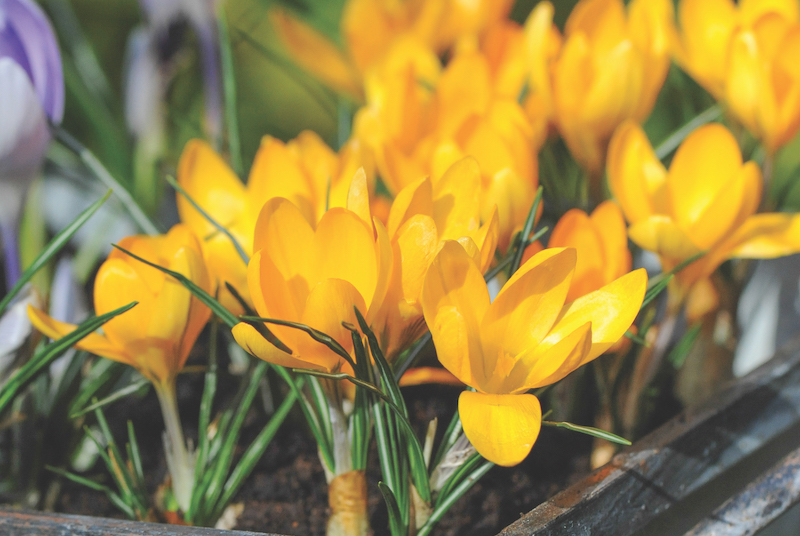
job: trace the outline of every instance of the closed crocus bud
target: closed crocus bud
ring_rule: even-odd
[[[659,255],[665,272],[700,253],[704,255],[677,274],[671,301],[673,309],[682,305],[692,287],[708,288],[707,278],[724,261],[731,258],[772,258],[800,252],[800,215],[780,213],[755,214],[762,196],[762,179],[760,170],[754,162],[743,162],[740,150],[733,135],[723,126],[715,123],[701,127],[688,136],[678,149],[667,171],[656,157],[648,140],[640,126],[625,122],[616,132],[609,148],[608,174],[610,186],[630,224],[628,235],[636,244]],[[694,310],[694,317],[704,311]]]
[[[464,391],[459,397],[459,410],[465,435],[480,454],[497,465],[515,466],[528,455],[540,431],[542,416],[540,402],[528,390],[552,384],[603,353],[621,338],[638,314],[647,284],[647,276],[643,269],[630,272],[598,290],[571,302],[566,300],[576,262],[576,251],[571,248],[547,249],[535,255],[515,272],[492,302],[482,274],[466,250],[456,242],[448,241],[440,250],[427,273],[422,288],[422,308],[433,339],[439,361],[457,378],[476,391]]]
[[[545,89],[544,95],[551,98],[557,127],[574,157],[596,182],[603,172],[607,144],[615,128],[626,119],[642,121],[649,115],[668,71],[674,31],[672,2],[668,0],[634,0],[626,7],[621,0],[581,0],[574,8],[566,24],[563,44],[558,55],[550,61],[549,75],[541,60],[532,74],[536,92],[541,92],[540,86],[551,83],[552,95]],[[543,35],[537,38],[536,33],[551,33],[552,29],[543,16],[554,13],[548,2],[541,2],[530,16],[537,24],[530,24],[528,38],[531,43],[545,43],[549,40]]]
[[[728,111],[756,137],[762,140],[768,152],[772,153],[792,138],[800,127],[800,72],[796,59],[800,53],[800,11],[796,0],[744,0],[736,4],[731,0],[681,0],[678,12],[682,38],[676,54],[678,62],[702,85],[713,95],[727,105]]]
[[[38,172],[50,138],[47,121],[60,122],[63,116],[64,102],[64,85],[60,56],[54,32],[44,13],[35,3],[29,0],[0,0],[0,125],[0,221],[6,258],[8,283],[13,284],[19,273],[15,228],[28,185]]]

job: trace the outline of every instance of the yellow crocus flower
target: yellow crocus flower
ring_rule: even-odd
[[[254,252],[247,269],[247,279],[251,296],[256,310],[261,316],[306,324],[331,336],[348,351],[352,351],[351,333],[341,325],[343,321],[358,325],[353,306],[364,313],[368,322],[372,322],[386,292],[392,259],[391,246],[383,225],[371,217],[366,177],[360,170],[353,179],[346,208],[338,207],[328,210],[315,225],[308,221],[298,207],[285,198],[273,198],[264,205],[255,227]],[[232,330],[237,342],[251,354],[269,362],[288,367],[308,368],[330,372],[342,366],[343,360],[324,345],[314,341],[304,333],[288,327],[270,325],[269,329],[292,351],[287,353],[268,342],[254,327],[246,323],[240,323]]]
[[[792,138],[800,127],[800,70],[797,59],[800,49],[800,15],[797,0],[743,0],[737,5],[731,0],[681,0],[678,13],[681,30],[681,41],[676,53],[677,59],[690,74],[716,98],[724,102],[730,111],[753,135],[762,140],[768,152],[772,153]]]
[[[538,55],[532,50],[533,59],[530,85],[544,102],[539,107],[552,106],[556,126],[574,157],[595,181],[602,175],[608,141],[616,127],[626,119],[642,121],[649,115],[668,71],[674,32],[672,1],[668,0],[632,0],[626,9],[622,0],[580,0],[566,22],[563,45],[552,60],[552,47],[543,45],[551,41],[553,6],[548,2],[539,2],[526,23],[528,43],[540,50]]]
[[[437,53],[442,52],[462,36],[479,34],[489,25],[504,18],[512,6],[511,0],[349,0],[345,5],[341,21],[341,32],[345,45],[344,51],[329,39],[301,21],[281,10],[273,10],[270,17],[281,40],[295,60],[329,86],[359,101],[363,95],[363,75],[386,54],[397,40],[407,38],[414,40]]]
[[[253,233],[258,215],[265,202],[274,197],[283,197],[292,200],[309,222],[316,222],[329,206],[345,206],[350,180],[357,169],[364,166],[367,171],[369,188],[374,189],[374,175],[369,154],[357,140],[348,141],[337,155],[313,132],[305,131],[287,144],[269,136],[263,138],[250,172],[248,183],[244,185],[217,153],[205,141],[191,140],[183,150],[178,169],[178,182],[193,200],[220,225],[228,229],[248,255],[252,253]],[[191,227],[204,240],[209,266],[213,276],[220,282],[220,300],[229,310],[241,312],[240,305],[223,286],[228,281],[244,298],[249,300],[245,266],[228,237],[221,233],[182,196],[177,195],[178,211],[182,221]]]
[[[486,270],[494,258],[497,241],[497,217],[491,217],[487,223],[480,225],[480,170],[474,159],[466,158],[454,164],[436,181],[424,178],[404,188],[395,199],[390,211],[387,228],[392,245],[394,261],[387,294],[375,323],[384,353],[391,359],[404,349],[425,331],[420,295],[422,285],[428,266],[445,240],[457,240],[472,254],[482,271]]]
[[[736,140],[726,128],[716,123],[701,127],[688,136],[678,149],[668,172],[658,159],[641,127],[633,123],[624,123],[616,132],[609,148],[608,174],[610,186],[630,224],[628,235],[636,244],[659,255],[664,271],[669,271],[680,263],[702,252],[706,254],[677,274],[677,292],[672,293],[672,308],[680,307],[692,286],[703,281],[725,260],[733,258],[772,258],[800,252],[800,216],[780,213],[755,214],[762,196],[762,179],[760,169],[753,161],[744,163]]]
[[[565,303],[576,261],[575,249],[545,249],[526,262],[509,280],[492,303],[481,271],[461,245],[452,241],[444,244],[427,273],[422,290],[422,307],[441,363],[460,380],[475,390],[462,392],[459,399],[459,410],[464,432],[477,451],[488,460],[503,466],[516,465],[526,457],[538,436],[541,424],[541,408],[538,399],[526,391],[553,383],[600,355],[620,339],[638,314],[648,279],[644,270],[636,270],[600,289],[574,301]]]
[[[133,309],[111,320],[103,326],[103,334],[93,332],[76,345],[77,348],[132,366],[157,386],[173,384],[184,364],[194,343],[210,316],[210,310],[196,298],[180,282],[114,248],[99,270],[94,282],[94,304],[96,314],[101,315],[134,301],[139,302]],[[200,243],[188,226],[178,224],[163,236],[134,236],[125,238],[118,243],[121,247],[149,261],[184,275],[207,292],[213,293],[213,286],[206,267]],[[58,339],[72,332],[76,326],[54,320],[38,309],[31,307],[28,312],[32,322],[37,329],[52,339]]]

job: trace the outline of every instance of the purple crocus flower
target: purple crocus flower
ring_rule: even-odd
[[[48,119],[58,124],[63,117],[64,103],[64,82],[58,46],[52,27],[41,9],[32,0],[0,0],[0,227],[4,247],[7,284],[12,285],[19,276],[19,261],[16,240],[16,225],[28,185],[38,172],[49,141]]]

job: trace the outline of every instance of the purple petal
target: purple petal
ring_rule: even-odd
[[[63,117],[64,103],[64,80],[58,46],[53,29],[41,8],[30,0],[0,0],[0,57],[10,57],[23,68],[30,78],[45,111],[52,121],[59,123]]]
[[[15,222],[22,204],[22,200],[30,182],[38,172],[49,141],[49,131],[45,115],[36,93],[25,71],[10,58],[0,58],[0,138],[0,217],[6,222]]]

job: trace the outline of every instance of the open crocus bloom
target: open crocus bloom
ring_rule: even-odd
[[[137,306],[123,314],[112,319],[103,326],[104,334],[92,333],[78,343],[76,347],[110,359],[131,365],[158,387],[171,385],[182,368],[196,339],[210,317],[210,310],[196,298],[180,282],[118,250],[113,250],[98,272],[94,287],[95,314],[101,315],[134,301],[138,302]],[[184,275],[207,292],[214,293],[199,241],[187,226],[177,224],[168,234],[160,236],[131,236],[120,241],[121,247],[149,261]],[[58,339],[72,332],[77,326],[54,320],[38,309],[29,306],[28,312],[32,322],[37,329],[52,339]]]
[[[422,179],[406,187],[399,193],[391,207],[388,223],[388,232],[393,248],[393,265],[386,297],[376,320],[376,331],[379,335],[382,349],[390,360],[424,332],[425,327],[420,299],[422,285],[428,266],[445,240],[457,240],[469,251],[483,272],[493,260],[497,242],[497,216],[480,225],[480,171],[474,159],[466,158],[455,163],[439,180]]]
[[[607,144],[615,128],[626,119],[642,121],[649,115],[669,69],[673,26],[673,8],[670,0],[634,0],[626,7],[621,0],[581,0],[572,11],[566,24],[563,45],[549,67],[545,56],[532,64],[531,87],[547,101],[551,99],[557,126],[572,154],[591,176],[598,178],[602,173]],[[546,43],[550,32],[553,9],[549,2],[540,2],[529,17],[528,38],[531,43]],[[543,47],[539,55],[547,53]]]
[[[643,269],[634,271],[599,289],[572,302],[565,303],[576,263],[576,254],[573,248],[547,249],[535,255],[514,274],[492,303],[482,274],[470,256],[457,242],[446,242],[432,263],[423,285],[422,306],[441,364],[476,392],[464,391],[459,398],[459,412],[465,434],[479,453],[492,462],[506,466],[516,465],[526,457],[538,436],[541,424],[541,409],[538,399],[525,391],[553,383],[600,355],[620,339],[638,314],[646,290],[647,276]]]
[[[752,161],[743,164],[739,147],[730,132],[720,124],[710,124],[696,130],[686,138],[677,151],[668,172],[656,157],[641,127],[632,123],[625,123],[615,134],[609,149],[608,175],[611,188],[630,224],[628,232],[631,239],[641,247],[659,254],[664,271],[671,270],[680,263],[701,252],[706,254],[678,274],[679,292],[674,294],[673,306],[681,305],[690,287],[708,276],[724,261],[731,258],[775,258],[800,251],[800,216],[780,213],[755,214],[762,196],[762,177],[758,166]]]
[[[263,317],[303,323],[329,335],[348,351],[353,350],[350,332],[341,325],[343,321],[357,325],[354,306],[371,322],[385,295],[392,261],[391,247],[383,225],[371,217],[365,176],[362,170],[354,177],[348,200],[348,208],[336,207],[327,211],[316,225],[312,226],[299,209],[286,198],[274,198],[264,205],[256,225],[253,255],[247,268],[247,278],[250,292],[256,311]],[[307,334],[288,327],[270,325],[269,329],[289,348],[288,353],[269,342],[250,324],[240,323],[232,329],[237,342],[251,354],[266,361],[283,366],[332,371],[341,366],[343,360],[323,344],[314,341]]]
[[[800,11],[796,0],[743,0],[736,4],[731,0],[681,0],[678,12],[681,29],[681,40],[677,52],[677,60],[696,80],[718,99],[724,101],[734,116],[755,136],[763,141],[767,150],[771,153],[791,139],[800,127],[800,69],[796,60],[800,52]]]
[[[273,197],[285,197],[297,206],[306,220],[316,223],[326,210],[326,205],[332,207],[345,206],[351,178],[359,167],[365,166],[369,174],[368,187],[374,188],[374,177],[368,156],[357,141],[348,142],[337,155],[314,132],[306,131],[286,144],[269,136],[264,137],[250,172],[246,187],[216,152],[205,142],[193,139],[184,147],[178,170],[178,182],[197,204],[220,225],[228,229],[248,255],[252,253],[253,234],[258,216],[264,203]],[[182,221],[191,227],[204,240],[210,270],[219,283],[229,282],[245,299],[249,300],[245,265],[228,237],[221,233],[180,194],[177,199],[178,209]],[[220,293],[220,300],[229,310],[241,312],[241,306],[223,286]]]

